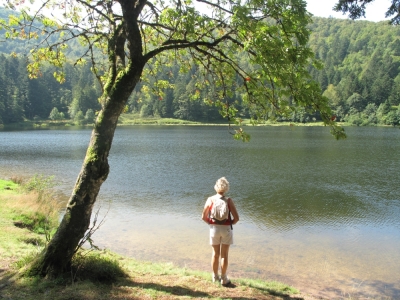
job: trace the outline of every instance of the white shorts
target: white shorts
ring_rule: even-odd
[[[218,245],[222,244],[231,245],[233,244],[233,233],[230,225],[209,225],[210,227],[210,245]]]

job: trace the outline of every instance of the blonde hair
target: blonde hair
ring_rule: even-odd
[[[217,180],[215,185],[214,188],[217,193],[226,193],[229,189],[229,183],[225,177],[223,177]]]

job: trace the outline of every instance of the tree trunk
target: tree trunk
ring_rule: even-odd
[[[129,71],[118,77],[112,87],[108,96],[105,91],[105,98],[102,110],[100,111],[95,124],[83,164],[72,194],[67,205],[65,214],[56,233],[48,245],[33,263],[30,269],[30,273],[45,276],[53,277],[66,271],[75,252],[77,246],[89,227],[90,223],[92,210],[101,186],[106,179],[109,173],[108,157],[117,123],[118,119],[124,108],[129,96],[139,79],[142,71],[142,66]]]
[[[109,173],[108,157],[118,119],[124,108],[128,99],[141,76],[145,64],[150,57],[144,58],[142,51],[142,37],[137,22],[137,18],[146,2],[145,0],[132,1],[128,0],[120,0],[124,18],[119,26],[112,27],[112,32],[108,40],[108,47],[109,71],[103,94],[101,99],[102,109],[99,113],[92,133],[91,138],[82,167],[66,209],[66,212],[56,233],[48,245],[31,266],[30,270],[31,274],[54,277],[64,272],[70,264],[73,256],[80,241],[89,227],[93,207],[102,184],[106,179]],[[125,45],[129,48],[129,54],[126,58]]]

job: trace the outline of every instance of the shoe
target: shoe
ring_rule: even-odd
[[[212,277],[212,281],[215,282],[219,282],[220,280],[220,278],[218,274],[213,274]]]
[[[222,276],[221,279],[221,285],[225,286],[230,284],[231,282],[229,278],[228,278],[226,274]]]

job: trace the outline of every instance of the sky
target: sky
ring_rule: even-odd
[[[306,0],[307,4],[307,10],[315,16],[322,17],[329,17],[331,16],[335,18],[347,18],[347,15],[344,15],[341,13],[333,11],[333,7],[339,0]],[[360,18],[360,20],[365,20],[377,22],[379,21],[386,20],[384,16],[391,3],[391,0],[376,0],[368,5],[367,3],[366,10],[366,18]]]
[[[333,7],[339,0],[305,0],[307,3],[307,10],[315,16],[321,17],[325,17],[327,18],[331,16],[335,18],[344,18],[342,19],[348,18],[347,15],[344,15],[341,13],[333,11]],[[360,20],[365,20],[372,21],[376,22],[391,19],[385,19],[385,13],[391,4],[392,0],[375,0],[366,6],[366,18],[360,18]],[[39,3],[42,1],[38,1],[35,3]]]

